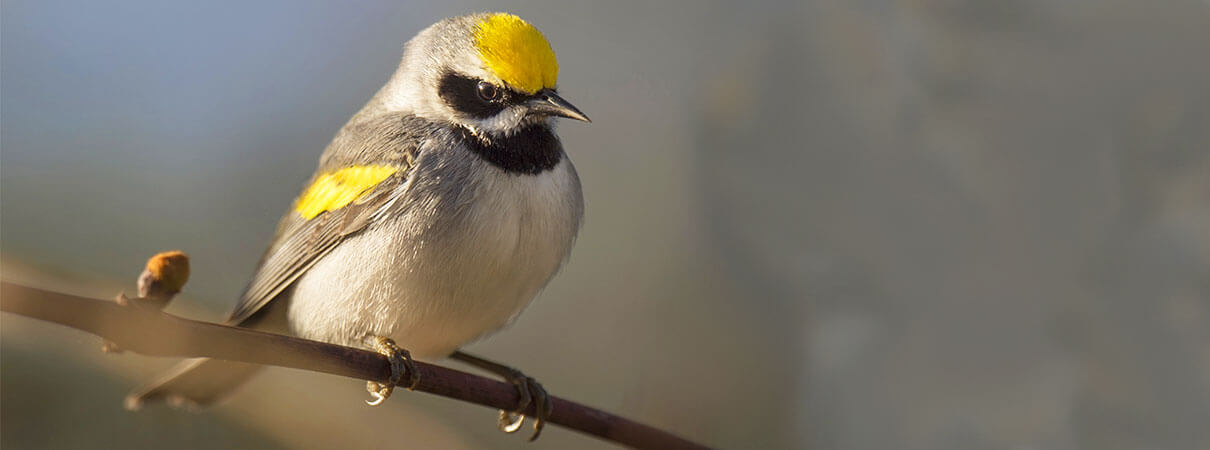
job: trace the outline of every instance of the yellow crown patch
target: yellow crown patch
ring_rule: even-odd
[[[488,16],[481,21],[473,34],[480,57],[489,71],[513,88],[526,93],[532,94],[543,88],[553,88],[556,84],[558,72],[558,65],[556,57],[549,43],[539,30],[515,15],[504,13],[496,13]]]
[[[397,171],[394,166],[351,166],[319,176],[304,192],[298,199],[294,209],[305,219],[310,220],[324,212],[339,209],[354,201]]]

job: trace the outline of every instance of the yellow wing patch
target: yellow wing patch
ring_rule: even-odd
[[[399,170],[394,166],[368,165],[366,166],[353,166],[341,169],[321,175],[306,189],[296,202],[295,209],[303,218],[309,220],[324,212],[339,209],[358,199],[372,188]]]
[[[480,22],[473,36],[481,58],[487,69],[513,88],[531,94],[543,88],[553,88],[556,84],[558,72],[558,65],[556,57],[549,43],[539,30],[515,15],[504,13],[490,14]]]

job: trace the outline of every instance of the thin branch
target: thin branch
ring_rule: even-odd
[[[387,381],[391,366],[384,356],[371,351],[181,318],[149,308],[119,305],[115,302],[83,297],[0,281],[0,310],[71,327],[99,336],[125,350],[152,356],[206,357],[307,370],[365,380]],[[553,412],[548,422],[620,444],[637,448],[682,449],[700,449],[706,447],[658,429],[570,401],[552,396]],[[421,380],[415,390],[497,409],[513,409],[520,399],[515,387],[502,382],[430,364],[417,362]],[[534,414],[532,404],[526,414]]]

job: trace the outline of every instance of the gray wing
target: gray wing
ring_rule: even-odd
[[[380,183],[363,199],[335,210],[325,212],[308,221],[292,209],[282,220],[273,243],[266,252],[242,298],[228,320],[231,324],[238,324],[252,317],[347,237],[362,230],[377,217],[393,196],[400,195],[398,188],[405,182],[407,176],[397,174]]]
[[[230,324],[240,324],[250,319],[347,237],[360,231],[395,209],[390,207],[395,199],[403,194],[402,189],[413,172],[421,147],[433,131],[433,127],[410,116],[386,115],[360,123],[351,124],[341,131],[321,159],[320,168],[321,173],[336,167],[373,162],[379,164],[386,162],[400,167],[397,172],[371,189],[368,194],[341,208],[324,212],[308,221],[292,209],[281,219],[273,242],[264,255],[240,302],[227,320]]]

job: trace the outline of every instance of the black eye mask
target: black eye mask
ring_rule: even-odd
[[[487,89],[481,89],[480,84],[486,82],[452,72],[447,72],[441,78],[438,90],[440,96],[444,102],[456,111],[476,119],[486,119],[496,115],[507,107],[528,101],[535,96],[525,94],[497,85],[489,85]],[[486,97],[485,94],[495,94]]]

